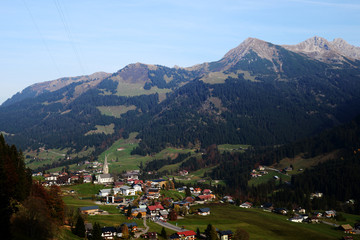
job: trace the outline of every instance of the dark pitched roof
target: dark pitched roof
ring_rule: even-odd
[[[226,230],[222,231],[219,231],[219,233],[221,236],[226,235],[231,235],[234,233],[230,230]]]
[[[103,233],[108,232],[113,232],[111,233],[117,232],[116,228],[114,227],[105,227],[101,228],[101,229]]]
[[[210,210],[210,208],[199,208],[198,211],[203,212],[209,212]]]
[[[85,207],[80,207],[79,210],[82,211],[94,210],[99,209],[99,206],[87,206]]]
[[[137,227],[138,226],[136,222],[131,222],[133,223],[123,223],[123,225],[127,225],[128,228],[131,228],[136,226]]]

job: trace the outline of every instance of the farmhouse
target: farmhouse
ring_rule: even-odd
[[[242,203],[239,207],[244,208],[251,208],[252,207],[252,203],[248,202],[244,202],[246,203]]]
[[[96,214],[100,212],[99,206],[87,206],[85,207],[80,207],[79,210],[82,214]]]
[[[115,227],[104,227],[100,230],[102,231],[102,235],[101,235],[103,239],[115,239],[113,238],[117,235],[117,231]]]
[[[350,233],[354,230],[353,229],[349,224],[343,224],[345,225],[341,225],[340,228],[343,232],[344,230],[344,233]]]
[[[190,230],[191,231],[187,231],[179,232],[175,233],[170,236],[170,239],[175,240],[195,240],[196,238],[196,233],[194,231]]]
[[[124,223],[121,225],[126,225],[128,227],[129,231],[136,232],[138,230],[138,226],[136,222],[131,222],[133,223]]]
[[[160,211],[165,209],[163,207],[161,204],[157,204],[157,205],[148,206],[147,208],[147,212],[151,217],[155,217],[155,216],[159,215]]]
[[[209,215],[210,215],[210,208],[199,208],[198,211],[198,215],[204,216]]]
[[[220,238],[220,240],[228,240],[232,238],[233,232],[230,230],[226,230],[224,231],[218,231],[218,234]]]
[[[143,208],[135,208],[131,210],[132,212],[132,214],[130,214],[134,217],[137,217],[139,213],[141,214],[142,218],[145,217],[146,217],[147,210]]]
[[[325,211],[325,217],[329,218],[337,216],[336,215],[336,211],[334,210],[328,210],[330,211]]]

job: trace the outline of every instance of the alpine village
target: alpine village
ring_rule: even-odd
[[[278,45],[254,38],[248,38],[217,61],[204,63],[186,68],[136,63],[128,65],[114,73],[99,72],[86,76],[68,77],[31,85],[7,100],[0,107],[0,139],[1,239],[165,239],[178,240],[301,239],[360,239],[360,47],[352,46],[342,39],[328,40],[316,36],[296,45]]]

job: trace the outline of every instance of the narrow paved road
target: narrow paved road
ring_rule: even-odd
[[[176,226],[173,225],[167,222],[158,221],[154,221],[156,224],[157,222],[157,224],[169,229],[173,230],[177,232],[184,231],[189,231],[186,229],[184,229],[180,227]]]
[[[339,227],[339,225],[337,224],[325,221],[321,221],[322,223],[336,227]]]

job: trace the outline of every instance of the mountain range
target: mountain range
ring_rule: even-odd
[[[52,148],[68,148],[76,153],[95,146],[94,155],[98,154],[120,138],[126,138],[132,132],[137,132],[140,143],[133,153],[144,154],[156,152],[168,146],[182,147],[197,146],[205,147],[214,143],[236,143],[256,145],[275,145],[287,143],[316,134],[322,130],[350,120],[360,113],[360,48],[351,45],[340,39],[329,41],[320,37],[314,37],[295,45],[277,45],[254,38],[249,38],[227,53],[218,61],[203,63],[187,68],[175,67],[171,68],[163,66],[138,63],[131,64],[114,73],[99,72],[86,76],[63,78],[29,86],[3,103],[0,108],[0,130],[5,136],[8,142],[16,144],[23,149]]]

